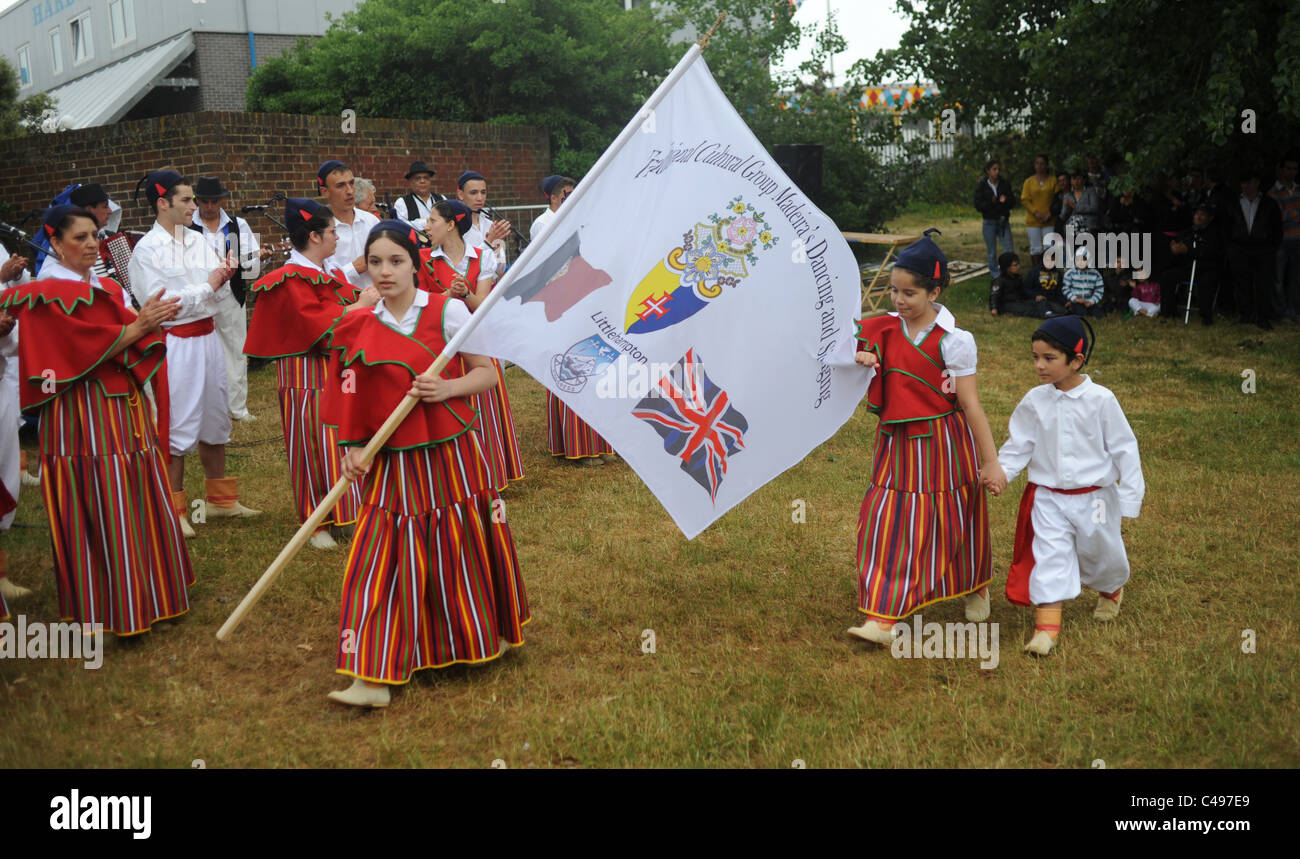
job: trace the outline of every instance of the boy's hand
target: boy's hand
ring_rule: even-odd
[[[855,362],[865,367],[875,367],[879,366],[879,360],[874,352],[864,351],[860,351],[855,354]]]
[[[980,470],[981,483],[986,488],[997,498],[1006,488],[1007,480],[1005,473],[1000,464],[995,461],[984,466]]]

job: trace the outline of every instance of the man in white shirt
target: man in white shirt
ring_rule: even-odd
[[[423,230],[425,223],[436,201],[432,192],[433,178],[436,172],[423,161],[412,162],[405,176],[410,186],[410,192],[397,200],[393,206],[393,216],[409,224],[419,230]]]
[[[549,201],[549,209],[538,216],[533,222],[530,228],[530,241],[537,241],[549,228],[559,207],[576,186],[576,181],[571,178],[557,175],[551,175],[542,180],[541,187],[543,192]]]
[[[199,232],[189,229],[195,209],[192,184],[176,172],[164,170],[148,174],[142,181],[156,220],[150,231],[136,244],[128,269],[134,289],[142,300],[161,293],[181,300],[179,312],[170,325],[165,326],[167,382],[170,402],[170,458],[168,466],[174,505],[187,538],[195,534],[185,517],[188,509],[183,487],[185,457],[197,450],[206,477],[203,509],[204,519],[246,517],[260,515],[239,503],[237,481],[225,475],[225,450],[231,431],[224,351],[213,322],[238,263],[232,253],[223,262]]]
[[[367,212],[355,208],[355,184],[353,172],[342,161],[330,160],[320,166],[317,176],[318,187],[333,215],[338,241],[335,253],[327,262],[325,267],[327,271],[339,270],[347,282],[362,289],[372,284],[371,278],[366,274],[365,243],[371,229],[379,223],[379,218]]]
[[[510,231],[510,223],[504,220],[495,221],[482,211],[486,205],[487,193],[486,179],[476,171],[465,171],[458,179],[458,199],[470,209],[474,222],[463,238],[467,246],[479,248],[483,266],[490,266],[495,279],[499,279],[504,273],[507,263],[505,240]]]
[[[229,283],[229,289],[219,291],[219,310],[215,317],[216,328],[226,356],[228,396],[230,413],[235,420],[252,422],[255,418],[247,409],[247,360],[243,353],[247,322],[244,306],[245,284],[256,279],[260,272],[258,240],[245,219],[237,217],[233,219],[224,211],[221,201],[231,193],[222,187],[219,177],[200,177],[195,186],[196,209],[192,218],[192,228],[200,233],[219,259],[232,252],[240,264]]]

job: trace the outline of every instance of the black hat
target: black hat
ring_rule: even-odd
[[[432,168],[428,166],[425,162],[417,160],[411,163],[409,168],[404,178],[410,180],[412,176],[421,173],[427,173],[431,176],[436,175],[436,171]]]
[[[101,185],[97,183],[87,183],[79,186],[70,193],[69,200],[75,207],[88,207],[109,201],[109,197]]]
[[[285,202],[284,221],[289,233],[293,232],[317,215],[330,216],[329,208],[313,200],[305,198],[287,198]]]
[[[930,234],[942,235],[938,229],[932,228],[925,230],[923,237],[900,251],[893,267],[913,272],[924,278],[938,280],[948,277],[948,262],[946,256],[931,238]]]
[[[229,196],[230,192],[222,187],[219,177],[199,177],[196,183],[193,196],[197,199],[217,199]]]
[[[43,228],[48,237],[53,237],[58,224],[70,213],[80,210],[82,207],[74,205],[62,204],[64,205],[53,206],[46,210],[43,219]]]
[[[468,170],[459,175],[457,182],[459,188],[463,188],[469,181],[477,180],[486,181],[485,177],[476,171]]]
[[[1073,353],[1083,355],[1085,365],[1089,359],[1095,344],[1095,335],[1091,326],[1083,317],[1072,315],[1064,315],[1047,319],[1037,328],[1035,333],[1041,332],[1063,345]],[[1085,337],[1085,325],[1088,331]]]
[[[404,221],[396,219],[386,219],[379,222],[371,229],[368,235],[372,236],[381,231],[390,231],[406,237],[409,242],[418,249],[419,245],[419,238],[417,232],[411,225]]]
[[[544,178],[541,182],[541,190],[545,196],[550,197],[553,193],[556,187],[563,181],[564,177],[560,175],[552,175]]]
[[[326,186],[325,181],[328,175],[333,172],[339,170],[346,170],[347,166],[342,161],[336,160],[327,160],[320,165],[317,174],[317,180],[318,188],[323,191]]]
[[[159,170],[148,173],[138,182],[135,190],[134,199],[138,200],[138,195],[143,186],[150,208],[161,197],[166,196],[177,184],[181,184],[184,178],[180,174],[170,170]]]

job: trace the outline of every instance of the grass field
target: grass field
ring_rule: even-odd
[[[1020,652],[1033,618],[1002,595],[1022,477],[999,499],[990,498],[995,574],[992,621],[1000,623],[1000,665],[982,671],[975,660],[895,660],[888,651],[844,636],[855,612],[854,535],[870,462],[875,419],[862,408],[837,436],[689,543],[626,465],[583,469],[552,461],[545,452],[544,390],[516,368],[506,373],[528,476],[504,494],[533,611],[527,643],[493,664],[423,672],[382,711],[362,713],[330,705],[324,694],[347,683],[333,671],[345,550],[305,550],[229,642],[216,642],[215,630],[295,530],[271,368],[250,375],[250,405],[259,422],[237,425],[228,468],[242,480],[244,501],[267,512],[260,520],[204,525],[189,544],[198,576],[190,615],[131,642],[108,642],[102,669],[90,672],[71,660],[0,661],[0,765],[8,767],[186,767],[199,758],[209,767],[488,767],[498,758],[510,767],[788,767],[798,758],[811,767],[1087,767],[1100,758],[1107,767],[1300,767],[1296,589],[1300,458],[1295,401],[1300,389],[1300,328],[1203,327],[1111,318],[1100,322],[1091,376],[1116,392],[1139,439],[1148,489],[1141,518],[1123,524],[1133,572],[1118,622],[1094,623],[1090,592],[1066,607],[1061,643],[1051,657],[1037,661]],[[983,278],[957,286],[944,300],[980,345],[980,394],[1000,444],[1011,409],[1036,381],[1027,358],[1032,320],[988,317]],[[32,620],[55,620],[57,608],[44,512],[37,492],[27,489],[8,543],[13,578],[38,592],[15,608]],[[983,260],[978,221],[953,210],[913,211],[889,226],[899,232],[936,224],[953,257]],[[961,621],[960,600],[923,609],[926,620]],[[203,491],[195,461],[186,478],[191,498]],[[1254,630],[1258,652],[1243,653],[1243,630]],[[1255,373],[1257,393],[1242,393],[1242,372]],[[806,523],[791,521],[796,499],[806,502]],[[655,631],[655,653],[641,650],[646,629]]]

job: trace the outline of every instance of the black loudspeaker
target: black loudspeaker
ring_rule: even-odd
[[[822,144],[777,144],[772,147],[772,154],[777,163],[814,205],[820,207],[822,203],[823,173],[823,154],[824,148]]]

